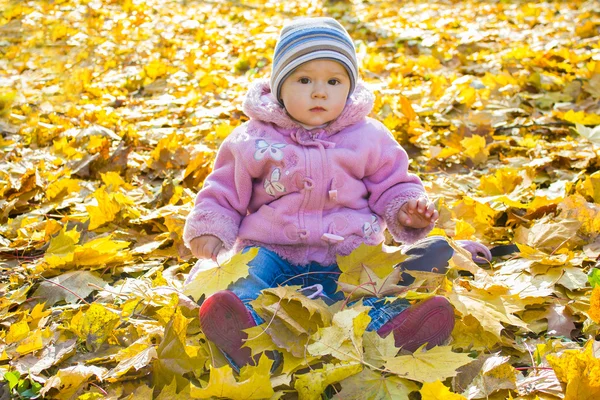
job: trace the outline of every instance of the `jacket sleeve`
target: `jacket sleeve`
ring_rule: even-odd
[[[240,146],[235,144],[236,131],[234,131],[222,144],[217,154],[213,170],[205,180],[202,190],[197,194],[193,208],[185,222],[183,238],[186,246],[190,247],[191,240],[202,235],[214,235],[222,241],[226,249],[232,248],[236,240],[242,218],[246,215],[252,191],[252,178],[243,161],[244,159],[239,152]]]
[[[425,228],[417,229],[404,226],[399,223],[397,217],[400,208],[410,199],[427,198],[423,185],[419,177],[414,174],[408,172],[408,156],[405,150],[401,147],[383,124],[377,123],[379,126],[375,133],[370,149],[371,153],[367,162],[366,175],[363,179],[369,193],[369,206],[375,213],[384,218],[390,232],[396,241],[409,244],[414,242],[426,236],[433,227],[434,223]]]

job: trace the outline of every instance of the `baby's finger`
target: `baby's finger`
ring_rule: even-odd
[[[406,225],[404,226],[411,224],[412,221],[411,220],[407,213],[400,213],[398,217],[398,221],[399,221],[401,225]]]
[[[211,259],[216,262],[217,261],[217,257],[222,248],[222,243],[218,243],[212,251],[211,255]]]
[[[431,218],[433,215],[434,211],[436,211],[435,206],[433,203],[429,203],[426,210],[425,214],[427,218]]]
[[[422,214],[424,214],[426,210],[427,203],[427,199],[423,198],[419,198],[421,199],[418,199],[416,207],[418,212]]]
[[[211,241],[206,241],[202,249],[202,258],[212,258],[212,244],[209,242]]]
[[[416,210],[417,206],[417,200],[415,199],[411,199],[406,202],[407,213],[412,213]]]

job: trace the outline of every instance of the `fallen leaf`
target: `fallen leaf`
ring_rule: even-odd
[[[257,366],[247,366],[242,369],[240,376],[239,381],[234,378],[233,371],[228,365],[220,368],[211,368],[208,385],[203,388],[199,388],[192,385],[190,393],[191,398],[207,399],[215,397],[232,399],[233,400],[246,400],[270,398],[274,393],[270,380],[270,369],[273,362],[267,356],[263,355],[260,359]]]
[[[42,282],[33,294],[33,297],[44,299],[47,306],[51,306],[60,301],[64,301],[67,303],[74,303],[80,301],[81,298],[85,298],[94,291],[104,287],[106,282],[97,275],[88,271],[71,271]]]
[[[221,290],[227,289],[228,285],[242,278],[248,276],[248,262],[255,258],[259,248],[253,248],[244,253],[239,253],[235,255],[229,260],[220,265],[216,265],[212,260],[200,260],[196,265],[195,278],[186,284],[183,291],[185,295],[192,296],[195,300],[199,300],[203,295],[207,297]]]
[[[425,382],[423,386],[419,392],[421,395],[422,399],[433,400],[466,400],[467,398],[461,395],[457,394],[451,392],[449,388],[444,385],[439,381],[436,381],[432,383]]]
[[[387,376],[379,372],[364,368],[360,373],[351,376],[345,379],[340,382],[342,390],[334,396],[334,399],[345,400],[382,400],[386,399],[403,400],[408,400],[410,393],[418,390],[418,386],[412,381],[395,376]]]
[[[333,318],[332,326],[321,328],[311,338],[313,342],[307,347],[309,353],[314,356],[323,355],[331,355],[336,358],[343,361],[358,361],[362,359],[363,347],[363,339],[362,338],[371,319],[368,314],[369,308],[360,306],[356,306],[336,313]]]
[[[456,376],[458,368],[473,361],[473,359],[466,354],[452,352],[451,346],[438,346],[426,351],[423,345],[412,354],[394,357],[386,360],[385,368],[401,377],[420,382],[433,382],[439,380],[445,380],[446,378]]]
[[[100,380],[106,371],[105,368],[94,366],[78,365],[61,369],[58,372],[45,382],[44,386],[39,393],[44,396],[52,393],[52,397],[61,400],[70,400],[87,388],[89,378],[93,376]]]
[[[321,368],[317,369],[313,369],[308,373],[298,376],[295,382],[294,387],[297,391],[300,398],[304,400],[316,400],[321,399],[321,395],[329,385],[343,380],[362,371],[363,369],[362,365],[356,362],[352,363],[342,363],[336,364],[326,364]]]
[[[98,349],[108,338],[115,326],[119,323],[120,319],[119,315],[115,312],[98,303],[92,303],[85,312],[80,311],[71,319],[69,328],[81,339],[85,341],[86,345],[89,349],[94,351]]]

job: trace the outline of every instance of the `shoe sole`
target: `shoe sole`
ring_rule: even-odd
[[[426,348],[429,349],[435,346],[443,344],[449,337],[454,327],[455,321],[454,311],[448,300],[440,296],[436,296],[406,310],[390,321],[380,329],[380,335],[386,335],[389,331],[393,331],[396,346],[409,351],[413,352],[427,342]]]
[[[250,349],[242,346],[248,335],[242,330],[252,327],[256,325],[251,315],[241,300],[232,291],[221,291],[214,294],[205,300],[200,309],[199,314],[200,324],[206,337],[231,358],[238,367],[253,363]]]

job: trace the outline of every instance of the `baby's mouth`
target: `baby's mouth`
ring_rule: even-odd
[[[310,111],[314,112],[318,112],[327,111],[322,107],[313,107],[315,108],[311,108]]]

